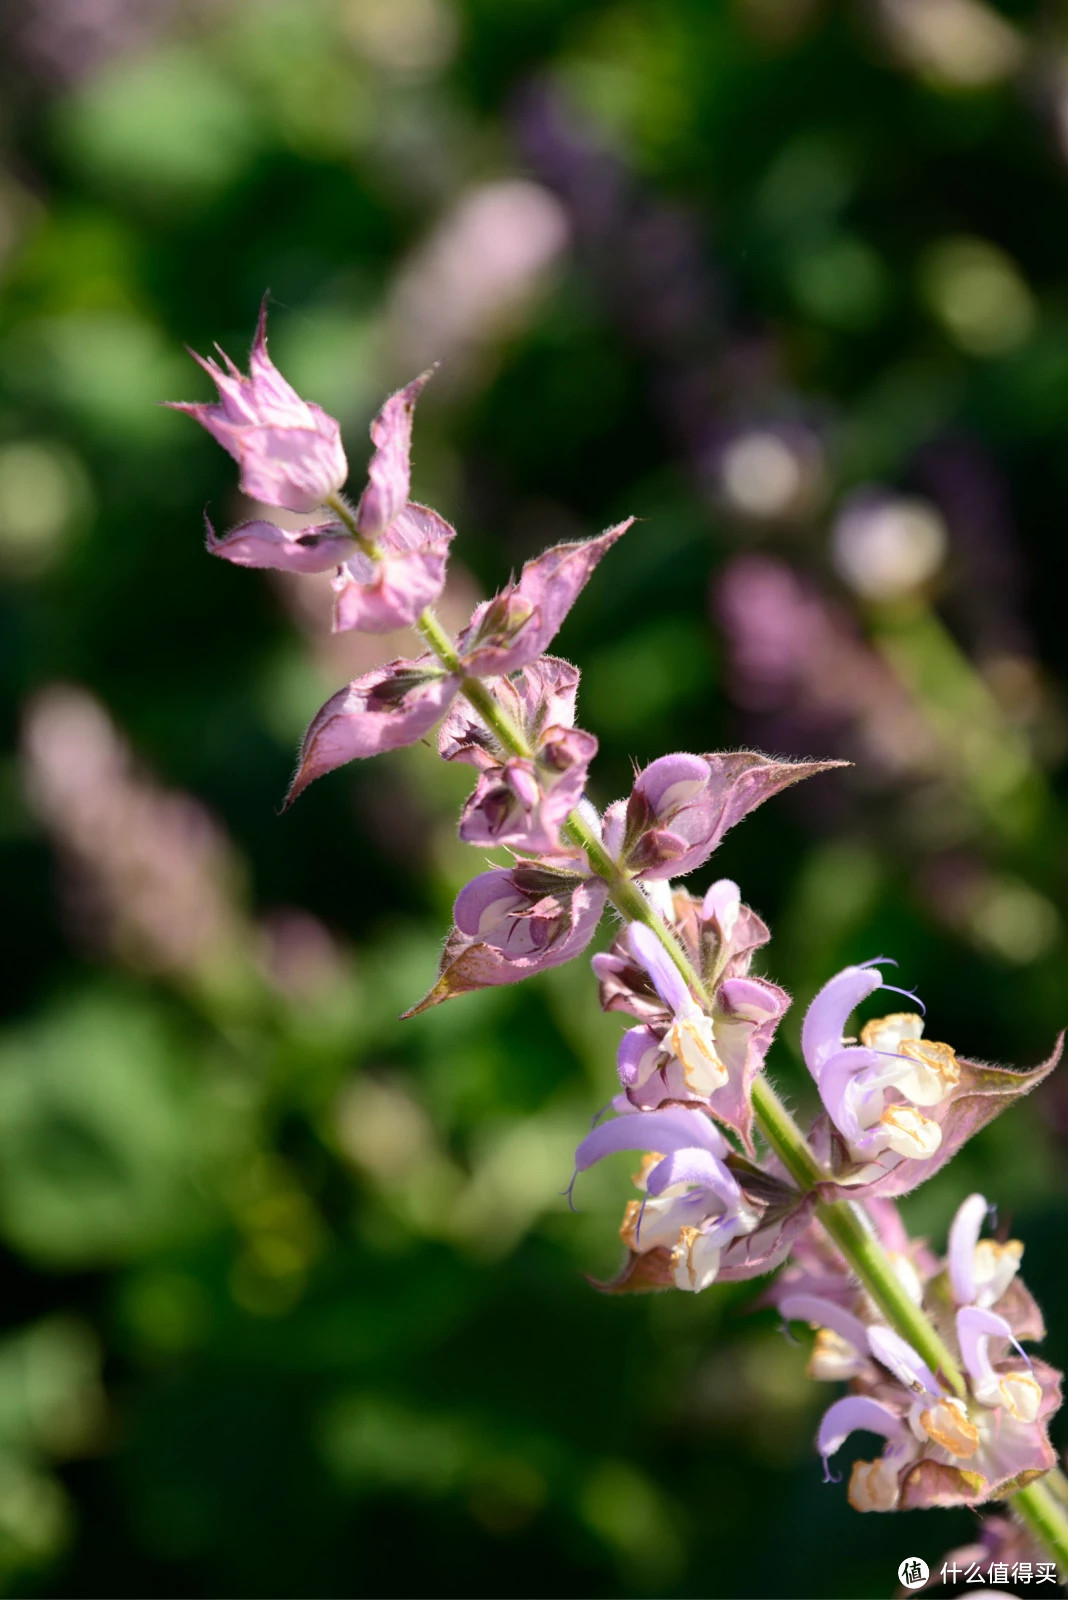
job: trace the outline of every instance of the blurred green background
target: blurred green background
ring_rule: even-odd
[[[269,287],[273,355],[288,378],[342,420],[358,488],[368,420],[386,392],[441,357],[417,417],[414,489],[461,528],[444,612],[454,621],[544,543],[643,517],[596,575],[558,643],[585,671],[579,718],[602,739],[592,792],[602,804],[626,791],[631,766],[669,750],[742,744],[857,763],[763,809],[716,857],[776,930],[763,968],[798,997],[770,1063],[799,1107],[812,1106],[796,1049],[800,1010],[839,965],[885,952],[928,1000],[930,1033],[975,1058],[1032,1064],[1066,1020],[1064,503],[1068,494],[1068,40],[1063,14],[1030,0],[657,0],[8,0],[0,24],[0,656],[5,734],[0,811],[6,938],[0,1042],[0,1578],[10,1594],[887,1596],[906,1554],[936,1562],[974,1526],[967,1513],[859,1518],[821,1477],[810,1439],[827,1398],[746,1287],[630,1300],[601,1298],[585,1280],[614,1270],[627,1162],[582,1180],[575,1217],[563,1201],[574,1145],[612,1089],[617,1021],[599,1016],[586,962],[398,1024],[396,1015],[429,986],[453,895],[480,863],[453,832],[467,779],[418,747],[324,779],[285,817],[278,813],[304,723],[330,691],[407,641],[329,637],[326,586],[240,572],[204,557],[201,512],[225,527],[244,514],[228,457],[160,399],[208,397],[182,343],[242,355]],[[1055,1079],[905,1206],[939,1245],[956,1201],[980,1185],[1027,1243],[1026,1270],[1051,1320],[1048,1359],[1068,1361],[1065,1162],[1068,1095]]]

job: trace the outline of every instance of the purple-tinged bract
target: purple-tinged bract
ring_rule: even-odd
[[[330,522],[288,531],[266,520],[253,520],[236,526],[220,539],[205,517],[207,533],[206,545],[209,552],[235,565],[256,569],[267,569],[303,574],[320,573],[336,567],[356,549],[354,538],[337,523]]]
[[[412,1015],[451,998],[476,989],[515,982],[580,955],[592,939],[607,899],[607,888],[600,880],[566,870],[550,861],[520,861],[511,869],[493,869],[474,878],[458,896],[454,910],[455,925],[445,944],[438,981],[425,998],[405,1015]]]
[[[351,760],[368,757],[416,742],[440,719],[459,686],[459,679],[441,671],[435,658],[428,656],[413,660],[398,659],[361,676],[330,698],[314,717],[304,738],[298,768],[285,801],[290,804],[311,782]]]
[[[356,520],[360,533],[373,542],[377,542],[408,504],[410,491],[410,455],[415,403],[432,374],[432,369],[425,372],[388,398],[371,424],[370,437],[375,448],[368,466],[368,481],[357,507]]]
[[[449,523],[429,508],[410,501],[410,453],[415,403],[432,372],[427,371],[388,398],[371,425],[370,434],[375,447],[368,466],[368,481],[353,515],[363,547],[348,557],[335,578],[334,630],[380,632],[414,624],[423,610],[437,600],[444,585],[449,546],[456,533]]]
[[[658,758],[638,774],[629,801],[612,806],[606,819],[606,843],[612,839],[622,865],[647,881],[683,876],[704,863],[730,828],[763,802],[796,782],[844,764],[838,761],[789,762],[746,751],[704,755],[680,753]]]
[[[590,540],[553,547],[526,563],[519,577],[492,599],[478,606],[467,629],[460,635],[458,646],[467,671],[476,676],[494,676],[510,673],[535,661],[550,644],[599,561],[633,523],[632,517]]]
[[[219,399],[211,403],[169,402],[172,407],[193,416],[239,464],[241,489],[251,499],[299,513],[310,513],[343,487],[349,473],[337,422],[319,407],[303,400],[281,375],[267,354],[266,299],[262,306],[250,356],[249,375],[244,377],[229,357],[220,352],[224,366],[209,358],[193,356],[217,385]]]

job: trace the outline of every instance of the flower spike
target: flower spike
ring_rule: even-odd
[[[624,920],[609,949],[592,958],[603,1007],[632,1019],[618,1046],[619,1091],[576,1148],[575,1175],[624,1150],[642,1156],[620,1232],[626,1259],[608,1294],[676,1288],[690,1293],[785,1268],[764,1299],[815,1330],[809,1375],[851,1386],[826,1412],[815,1440],[826,1469],[854,1431],[877,1435],[881,1453],[853,1463],[847,1497],[860,1512],[983,1503],[1016,1495],[1055,1465],[1046,1425],[1060,1403],[1060,1374],[1022,1348],[1044,1334],[1042,1315],[1020,1277],[1021,1243],[982,1237],[988,1202],[974,1193],[959,1206],[943,1261],[906,1231],[893,1201],[939,1169],[969,1136],[1053,1069],[1062,1048],[1029,1074],[962,1059],[951,1046],[925,1037],[925,1007],[914,993],[882,979],[883,956],[842,969],[816,994],[801,1026],[801,1051],[824,1107],[807,1140],[761,1072],[790,997],[753,968],[771,934],[728,878],[696,896],[670,882],[704,865],[731,827],[775,793],[845,762],[788,762],[753,751],[665,754],[637,772],[630,795],[599,816],[584,791],[597,740],[575,724],[578,669],[546,653],[596,566],[631,524],[628,520],[587,541],[557,545],[531,560],[452,637],[430,609],[442,590],[454,530],[434,511],[410,500],[413,415],[428,372],[388,397],[372,423],[366,487],[353,503],[340,497],[347,470],[337,423],[292,390],[268,358],[264,306],[245,377],[228,357],[197,359],[218,386],[214,404],[181,404],[237,459],[245,493],[307,517],[325,504],[334,515],[293,531],[253,518],[220,539],[208,523],[208,551],[236,565],[301,574],[334,571],[334,629],[374,633],[414,625],[431,653],[378,665],[329,698],[309,726],[287,804],[311,782],[347,762],[419,741],[440,721],[439,755],[475,767],[477,778],[459,821],[463,841],[508,849],[512,862],[480,872],[458,893],[436,983],[408,1016],[475,989],[512,983],[570,960],[587,948],[609,903]],[[1068,1520],[1047,1483],[1020,1501],[1053,1551],[1068,1550]],[[882,988],[910,1006],[852,1026],[852,1013]]]

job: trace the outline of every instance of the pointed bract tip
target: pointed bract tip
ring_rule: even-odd
[[[214,529],[206,510],[203,515],[205,529],[205,542],[206,550],[211,554],[218,554],[224,541],[219,538]]]
[[[252,351],[260,350],[265,356],[267,353],[267,317],[271,294],[271,290],[267,289],[262,297],[258,313],[256,330],[252,344]]]
[[[290,810],[295,801],[314,780],[314,775],[305,775],[305,763],[302,762],[292,780],[279,808],[279,815],[283,815]]]
[[[618,541],[639,519],[632,515],[611,526],[600,535],[595,537],[606,544],[606,548]]]

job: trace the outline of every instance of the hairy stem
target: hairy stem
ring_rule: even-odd
[[[481,678],[462,675],[461,692],[497,736],[503,747],[518,757],[529,759],[532,753],[526,738]],[[428,606],[421,615],[415,626],[434,652],[450,672],[463,674],[463,665],[452,641],[432,609]]]
[[[918,1351],[932,1371],[940,1373],[957,1395],[965,1395],[965,1383],[957,1361],[929,1320],[908,1294],[889,1257],[877,1237],[868,1216],[860,1204],[841,1200],[821,1202],[817,1208],[818,1218],[891,1325]],[[754,1113],[770,1145],[802,1188],[811,1189],[827,1179],[805,1138],[768,1080],[757,1078],[753,1092]]]
[[[381,559],[380,553],[373,541],[369,540],[360,530],[355,515],[345,499],[339,492],[326,497],[324,504],[332,510],[352,536],[361,552],[375,563]]]
[[[959,1396],[966,1395],[966,1383],[956,1359],[922,1309],[911,1300],[861,1203],[832,1199],[819,1202],[816,1215],[846,1261],[891,1325]],[[673,930],[657,912],[637,882],[620,868],[581,812],[576,809],[563,826],[569,840],[585,853],[591,869],[607,884],[612,903],[626,920],[641,922],[657,936],[690,988],[708,1004],[710,999],[702,979]],[[754,1116],[772,1150],[801,1189],[808,1192],[831,1180],[794,1119],[766,1077],[758,1077],[752,1089]],[[1068,1492],[1063,1475],[1056,1470],[1013,1495],[1012,1507],[1068,1574]],[[482,679],[463,676],[461,691],[498,738],[503,748],[520,757],[531,758],[529,744]],[[417,621],[418,630],[449,672],[464,673],[455,645],[430,607]]]
[[[1062,1581],[1068,1574],[1068,1507],[1057,1490],[1066,1486],[1064,1476],[1057,1468],[1048,1474],[1019,1491],[1011,1498],[1011,1506],[1038,1542],[1046,1547],[1058,1564]]]

